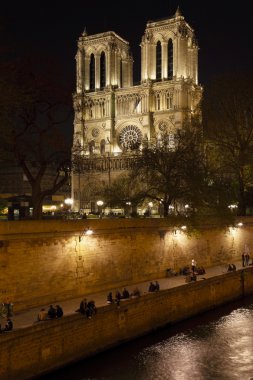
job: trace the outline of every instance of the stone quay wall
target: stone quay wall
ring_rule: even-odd
[[[61,320],[55,320],[37,323],[32,326],[0,335],[0,380],[21,380],[31,378],[78,360],[89,356],[147,333],[160,327],[177,322],[231,301],[253,293],[253,268],[249,267],[245,269],[228,273],[204,280],[182,285],[178,287],[153,293],[148,293],[140,297],[122,301],[119,308],[114,304],[98,308],[97,313],[91,320],[79,315],[64,316]]]
[[[253,252],[253,220],[245,218],[243,227],[218,229],[215,225],[207,224],[197,233],[189,234],[178,228],[171,227],[165,219],[114,219],[63,221],[59,220],[45,221],[16,221],[0,223],[0,303],[7,297],[14,303],[14,311],[19,311],[45,304],[49,304],[98,292],[130,285],[152,279],[164,277],[168,268],[178,269],[186,265],[190,265],[193,256],[198,264],[207,268],[214,265],[225,264],[239,260],[245,243],[249,246],[251,252]],[[94,233],[88,236],[83,233],[90,227]]]

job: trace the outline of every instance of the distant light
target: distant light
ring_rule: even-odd
[[[181,227],[182,230],[186,230],[187,228],[188,227],[184,225],[182,226]]]
[[[242,227],[243,225],[242,221],[241,223],[240,221],[237,225],[238,227]]]
[[[188,209],[190,207],[187,203],[184,207],[186,208],[184,209]]]
[[[97,203],[98,206],[103,206],[104,202],[102,200],[98,200]]]
[[[148,205],[149,207],[153,207],[153,202],[149,202]]]
[[[85,231],[86,236],[87,235],[92,235],[93,234],[93,230],[89,228]]]
[[[73,203],[73,199],[71,198],[66,198],[64,201],[64,203],[68,205],[72,205]]]
[[[235,204],[232,204],[228,206],[228,208],[233,209],[235,209],[239,207]]]

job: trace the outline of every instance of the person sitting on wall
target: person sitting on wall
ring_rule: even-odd
[[[186,266],[181,269],[180,270],[180,274],[183,275],[189,275],[191,273],[190,268],[189,266]]]
[[[133,297],[140,297],[141,293],[139,289],[138,288],[137,286],[136,289],[135,287],[131,295]]]
[[[79,309],[76,310],[76,312],[79,312],[84,315],[86,312],[87,304],[87,300],[85,297],[80,303]]]
[[[233,271],[233,268],[231,264],[229,264],[227,270],[227,272],[229,272]]]
[[[110,304],[113,302],[112,292],[109,292],[107,296],[107,303]]]
[[[9,318],[7,318],[5,326],[4,331],[9,331],[13,330],[13,323],[11,319]]]
[[[130,296],[129,291],[125,288],[124,287],[122,294],[122,298],[124,299],[128,299]]]
[[[116,303],[120,301],[122,297],[122,296],[119,290],[117,290],[115,294],[115,299]]]
[[[160,285],[158,281],[155,281],[155,291],[159,291],[160,289]]]
[[[86,310],[86,314],[87,318],[91,319],[92,315],[96,314],[97,310],[96,311],[95,301],[92,300],[88,302]]]
[[[39,312],[37,318],[38,321],[43,321],[47,320],[48,314],[48,313],[43,307]]]
[[[51,320],[52,319],[56,318],[56,309],[52,306],[54,305],[50,305],[48,311],[48,316]]]
[[[61,318],[63,315],[63,310],[61,306],[60,305],[56,305],[56,318]]]
[[[148,291],[150,292],[154,292],[156,289],[156,287],[154,283],[152,282],[151,281],[149,287]]]
[[[197,275],[202,275],[206,273],[206,272],[203,266],[201,266],[197,268],[196,269],[195,273],[199,274]]]

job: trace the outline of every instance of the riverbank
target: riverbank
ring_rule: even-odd
[[[31,316],[33,311],[25,312],[15,317],[16,330],[10,333],[2,334],[0,338],[1,342],[0,359],[0,378],[4,380],[11,379],[25,379],[33,377],[69,363],[96,353],[118,344],[142,335],[167,324],[177,322],[231,301],[253,293],[253,268],[249,267],[228,273],[223,273],[224,267],[217,266],[213,268],[208,268],[206,275],[202,276],[195,282],[185,283],[183,276],[166,279],[160,279],[161,291],[153,293],[144,293],[140,298],[134,298],[121,302],[119,307],[115,304],[107,305],[103,294],[94,298],[98,307],[96,315],[91,319],[87,319],[77,313],[70,314],[66,311],[64,317],[60,320],[53,320],[31,325],[27,322],[27,327],[22,324],[22,320],[27,312]],[[166,281],[171,283],[170,288],[164,288]],[[148,285],[146,283],[141,283],[139,287]],[[104,303],[101,307],[99,299]],[[17,327],[20,322],[20,328]]]

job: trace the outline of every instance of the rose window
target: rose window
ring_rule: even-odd
[[[141,144],[142,140],[142,134],[139,128],[135,126],[131,125],[130,125],[123,128],[119,136],[119,142],[122,148],[124,149],[128,149],[133,150],[138,149]]]
[[[165,132],[167,128],[167,124],[163,122],[162,121],[159,125],[159,130],[163,132]]]
[[[94,128],[92,131],[92,135],[93,137],[97,137],[99,134],[99,129],[98,128]]]

